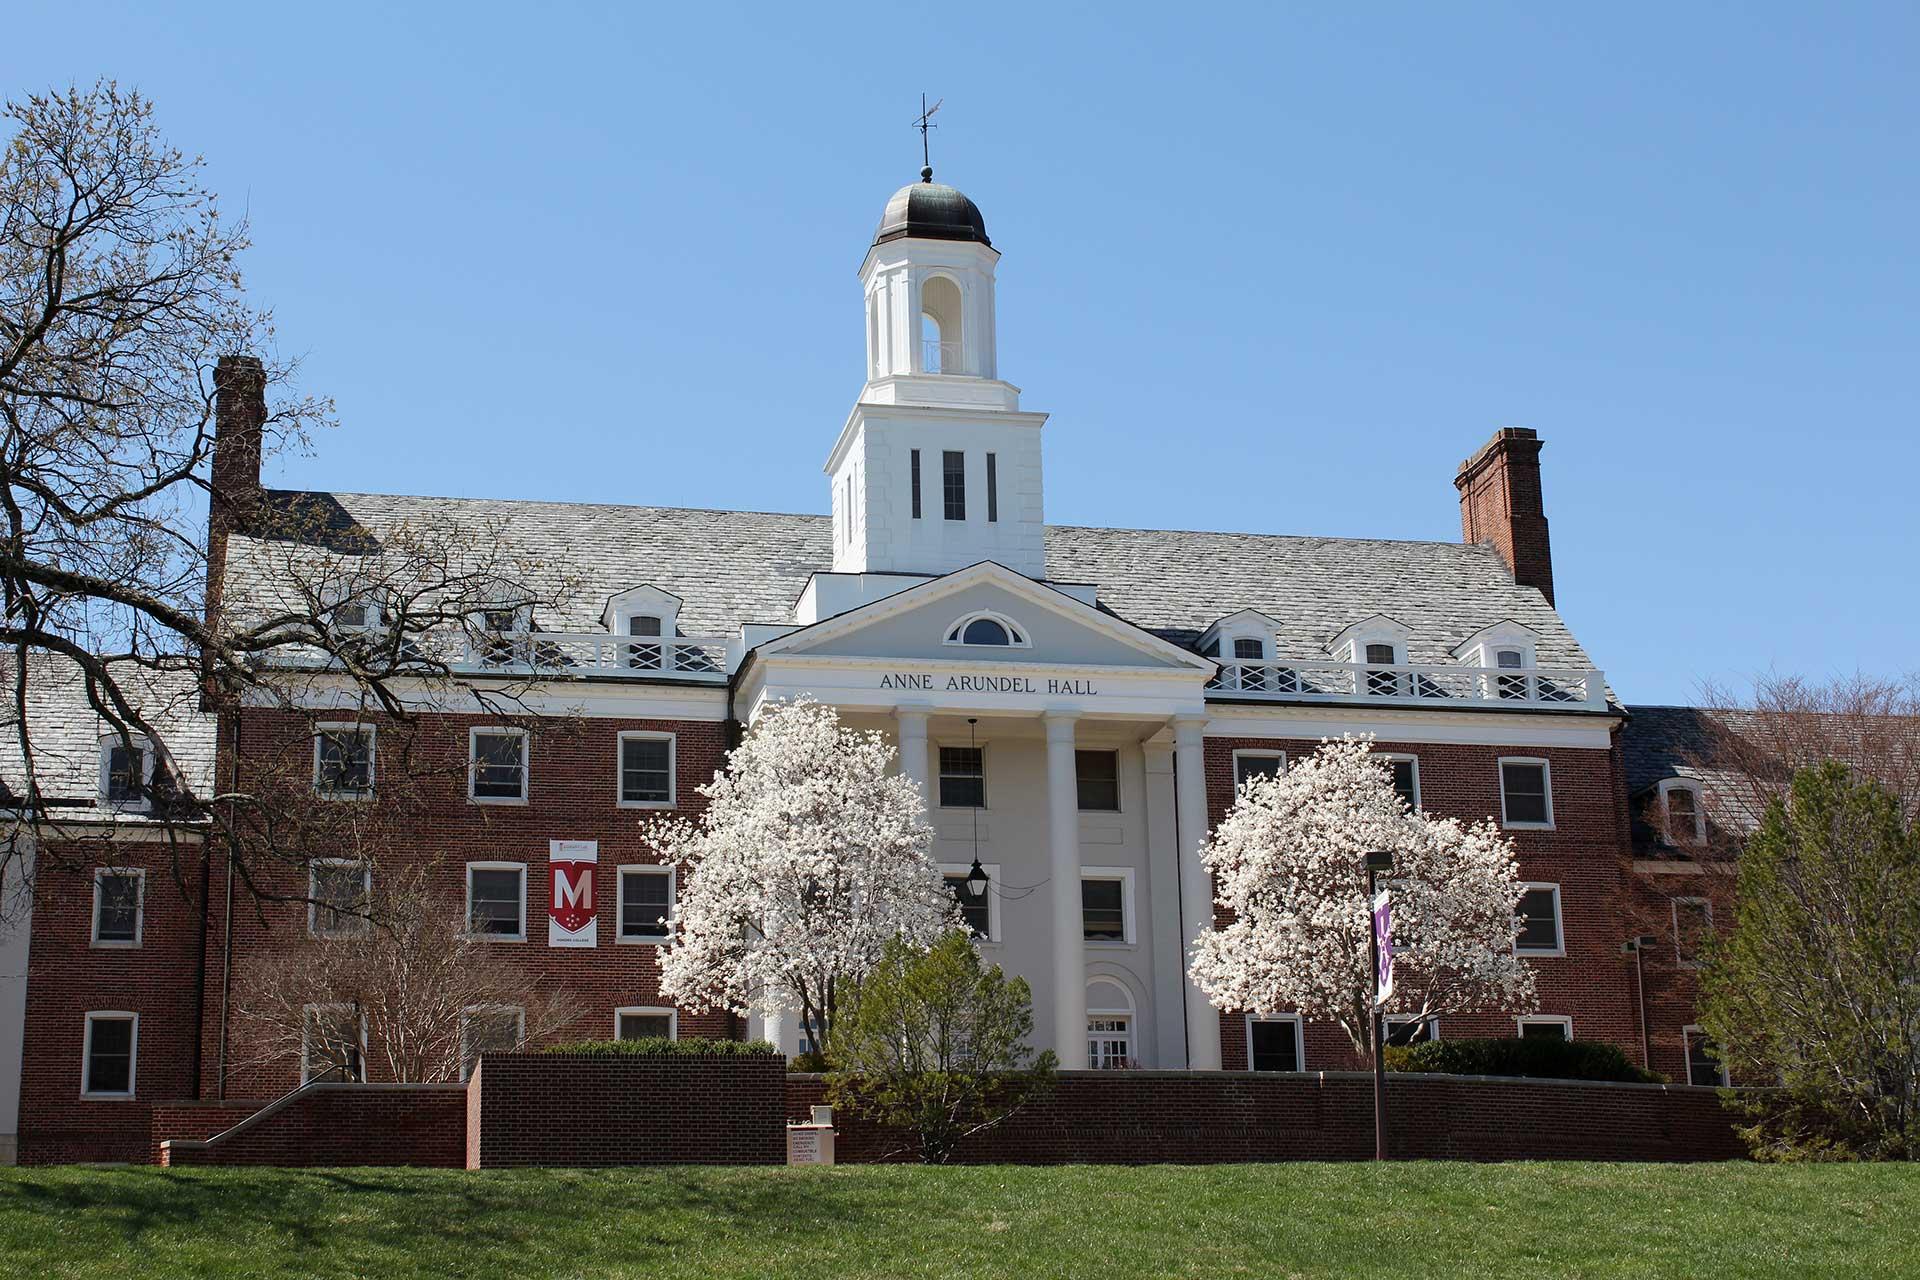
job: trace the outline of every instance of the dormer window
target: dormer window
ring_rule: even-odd
[[[331,615],[334,626],[342,630],[375,630],[383,625],[383,612],[378,603],[363,599],[344,601],[334,608]]]
[[[527,661],[529,656],[526,639],[531,629],[531,610],[527,608],[499,608],[483,610],[473,616],[474,646],[481,664],[491,666],[503,666]]]
[[[1496,693],[1501,699],[1516,700],[1525,699],[1527,695],[1525,675],[1503,675],[1496,676]],[[1524,652],[1516,648],[1500,648],[1493,651],[1491,665],[1504,671],[1519,671],[1526,665]]]
[[[636,670],[655,670],[674,667],[677,661],[685,661],[689,651],[676,652],[666,642],[677,634],[680,599],[654,586],[642,584],[612,596],[603,610],[602,620],[612,634],[623,638],[622,651],[616,658],[617,664]]]
[[[1233,655],[1236,659],[1249,660],[1264,660],[1266,656],[1266,645],[1263,639],[1256,637],[1238,637],[1233,640]]]
[[[1694,782],[1678,779],[1670,779],[1660,782],[1659,789],[1664,823],[1669,841],[1677,845],[1702,845],[1706,839],[1706,821],[1700,788]]]
[[[1483,687],[1482,695],[1502,700],[1529,701],[1535,696],[1533,670],[1536,665],[1536,633],[1509,619],[1486,628],[1470,637],[1452,652],[1465,666],[1491,669],[1492,674],[1480,677]]]
[[[149,788],[153,773],[155,753],[144,737],[132,736],[130,745],[117,734],[110,734],[100,739],[100,794],[103,804],[112,809],[127,812],[144,812],[150,808]]]
[[[1028,647],[1029,643],[1022,630],[1009,620],[996,614],[982,613],[965,616],[951,626],[946,636],[945,644],[978,647]]]

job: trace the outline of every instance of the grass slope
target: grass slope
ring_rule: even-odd
[[[785,1277],[1130,1276],[1606,1277],[1897,1276],[1920,1274],[1920,1169],[1907,1166],[1427,1164],[1180,1167],[725,1169],[505,1172],[88,1168],[0,1171],[0,1271],[15,1277],[174,1275],[178,1276]]]

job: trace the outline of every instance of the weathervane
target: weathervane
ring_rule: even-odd
[[[931,118],[940,108],[943,103],[943,99],[936,101],[930,109],[927,105],[924,92],[921,96],[922,102],[922,111],[915,121],[914,126],[922,133],[923,149],[923,167],[921,175],[923,181],[930,182],[932,177],[928,136],[929,130],[938,126],[931,123]]]

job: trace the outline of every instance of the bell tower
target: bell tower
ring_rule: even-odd
[[[1046,415],[1021,412],[1018,387],[999,379],[995,333],[995,272],[999,259],[977,206],[956,188],[933,182],[931,167],[889,199],[859,272],[865,302],[867,375],[860,396],[825,467],[833,486],[834,572],[942,574],[991,559],[1035,578],[1045,577],[1040,436]]]

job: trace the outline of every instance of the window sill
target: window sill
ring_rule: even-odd
[[[518,806],[523,807],[528,804],[528,800],[525,796],[517,797],[485,797],[469,795],[469,803],[477,805],[506,806]]]
[[[646,946],[658,947],[666,944],[671,940],[666,937],[640,937],[617,936],[615,945]]]
[[[638,810],[669,810],[676,807],[676,803],[673,799],[650,801],[619,799],[616,806],[621,809]]]
[[[124,1102],[134,1101],[136,1096],[133,1092],[119,1093],[100,1093],[81,1091],[80,1098],[85,1101]]]
[[[515,944],[524,944],[527,940],[526,934],[513,935],[483,933],[472,935],[482,941],[492,943]]]
[[[1550,831],[1555,830],[1555,824],[1551,822],[1539,823],[1511,821],[1503,821],[1500,827],[1504,830],[1539,831]]]
[[[1563,948],[1534,950],[1535,949],[1516,948],[1514,954],[1523,959],[1563,958],[1567,955],[1563,946]]]
[[[142,940],[107,940],[95,939],[90,942],[90,949],[103,950],[135,950],[142,949]]]
[[[1138,943],[1129,941],[1083,939],[1083,947],[1090,949],[1109,950],[1125,950],[1137,948]]]
[[[356,802],[369,802],[375,799],[375,793],[371,789],[363,791],[328,791],[316,790],[314,794],[317,799],[329,801]]]

